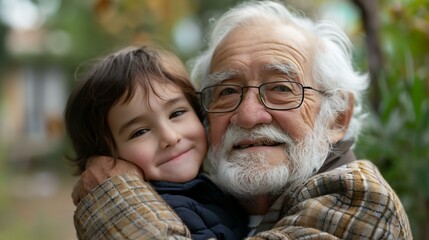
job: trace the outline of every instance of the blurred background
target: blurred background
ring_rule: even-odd
[[[218,0],[214,1],[194,0],[77,0],[73,1],[55,0],[0,0],[0,239],[76,239],[72,217],[74,209],[70,196],[76,178],[65,156],[74,154],[65,135],[63,121],[63,110],[70,92],[76,82],[75,71],[80,64],[104,55],[123,46],[148,40],[152,40],[173,50],[185,61],[196,55],[204,46],[206,33],[210,26],[210,19],[217,18],[223,11],[236,4],[237,0]],[[286,4],[313,18],[327,18],[335,21],[344,28],[355,46],[354,52],[356,68],[371,72],[372,84],[366,100],[369,113],[366,127],[356,147],[357,158],[369,159],[377,164],[387,180],[399,195],[409,215],[415,240],[429,236],[429,126],[429,3],[425,0],[287,0]]]

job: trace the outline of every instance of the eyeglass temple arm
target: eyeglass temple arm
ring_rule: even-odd
[[[315,91],[323,95],[327,95],[329,93],[326,91],[319,90],[309,86],[303,86],[304,91],[306,89],[307,89]]]

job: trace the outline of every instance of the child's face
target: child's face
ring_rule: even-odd
[[[151,92],[147,99],[140,86],[129,103],[118,103],[111,108],[108,114],[108,123],[118,148],[120,158],[134,163],[143,169],[146,180],[159,181],[184,182],[193,179],[197,175],[207,150],[207,142],[204,128],[192,107],[179,87],[171,84],[158,83],[154,81],[153,88],[162,99]]]

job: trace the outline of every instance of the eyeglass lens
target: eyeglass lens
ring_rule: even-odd
[[[303,87],[300,83],[287,81],[281,81],[277,82],[272,82],[263,84],[258,87],[249,86],[243,87],[236,85],[221,84],[206,88],[202,90],[202,104],[205,109],[210,112],[226,112],[235,110],[241,102],[244,90],[247,88],[258,88],[260,97],[263,103],[267,108],[279,110],[284,110],[296,108],[300,106],[303,100]]]

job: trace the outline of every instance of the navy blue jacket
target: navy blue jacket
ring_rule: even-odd
[[[185,183],[159,182],[151,182],[153,187],[161,196],[174,210],[191,231],[192,239],[206,239],[210,238],[223,239],[243,239],[247,234],[247,228],[248,218],[246,213],[233,197],[223,192],[203,174],[199,174],[195,179]]]

